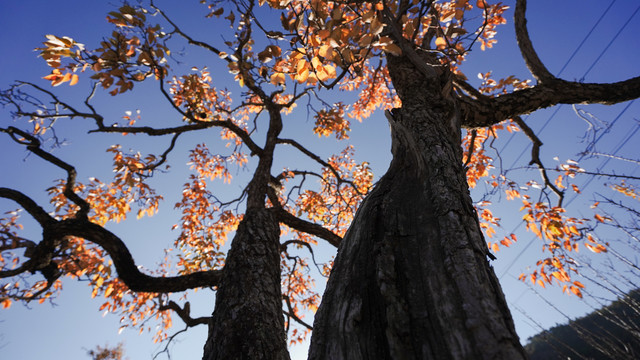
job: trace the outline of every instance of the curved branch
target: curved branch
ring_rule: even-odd
[[[556,80],[557,78],[551,74],[541,61],[534,49],[527,29],[526,10],[526,0],[518,0],[516,4],[514,19],[516,38],[523,58],[529,70],[536,80],[540,83]]]
[[[177,292],[200,287],[209,287],[218,285],[222,274],[222,270],[216,270],[202,271],[185,275],[169,277],[155,277],[144,274],[137,267],[131,254],[123,241],[111,232],[96,224],[92,223],[85,218],[75,218],[57,221],[48,214],[30,198],[18,191],[6,188],[0,188],[0,197],[12,200],[20,205],[43,226],[43,241],[35,247],[29,256],[30,258],[17,269],[0,273],[1,277],[7,277],[34,270],[43,271],[43,275],[47,276],[45,272],[50,270],[56,270],[58,266],[52,261],[60,240],[69,236],[81,237],[98,245],[107,251],[113,262],[119,277],[132,291],[165,293],[170,292]],[[56,267],[55,269],[50,269],[50,265]],[[58,272],[52,271],[53,276]]]
[[[277,141],[278,144],[286,144],[291,145],[310,158],[318,163],[324,167],[328,168],[336,178],[338,184],[345,183],[349,184],[358,194],[363,195],[362,193],[352,181],[343,179],[339,173],[332,165],[328,163],[293,139],[286,139],[278,138]]]
[[[154,277],[143,273],[138,269],[130,252],[122,240],[112,233],[104,228],[87,220],[77,219],[67,219],[57,223],[51,230],[56,237],[74,236],[83,238],[96,244],[103,248],[111,258],[116,269],[119,277],[132,291],[141,292],[154,292],[163,293],[183,291],[194,288],[215,286],[219,284],[222,274],[222,270],[216,270],[202,271],[184,275],[167,277]]]
[[[640,97],[640,76],[613,83],[584,83],[562,80],[552,75],[544,65],[533,48],[526,25],[526,0],[517,0],[515,15],[515,25],[517,41],[523,58],[532,74],[539,81],[536,86],[491,98],[481,98],[473,99],[464,95],[458,98],[462,115],[462,126],[469,128],[491,126],[509,118],[530,113],[536,110],[549,107],[558,104],[592,104],[596,103],[610,105],[634,99]],[[467,87],[461,82],[455,84],[474,97],[475,92]]]
[[[610,105],[634,99],[640,97],[640,76],[613,83],[583,83],[558,80],[537,85],[533,87],[517,91],[481,101],[475,100],[468,97],[458,97],[462,116],[462,126],[467,128],[486,127],[516,116],[530,113],[536,110],[559,104],[592,104],[596,103]]]
[[[11,126],[6,129],[0,128],[0,132],[4,132],[8,134],[18,143],[26,145],[28,150],[44,160],[49,162],[61,168],[67,172],[67,178],[63,194],[70,200],[79,207],[78,213],[75,216],[82,217],[87,217],[90,207],[88,203],[77,194],[74,191],[75,183],[77,174],[75,168],[71,165],[65,162],[59,158],[39,148],[41,144],[39,140],[30,134],[14,127]],[[17,135],[23,138],[17,138],[16,135]]]
[[[295,244],[299,246],[303,246],[306,247],[310,254],[313,262],[316,267],[321,275],[328,278],[328,276],[324,275],[323,272],[320,267],[315,258],[315,253],[314,255],[313,247],[308,243],[301,240],[288,240],[284,242],[283,242],[280,247],[281,248],[281,252],[286,252],[289,244]]]
[[[536,164],[540,172],[545,185],[551,189],[558,197],[558,207],[562,206],[562,204],[564,197],[564,192],[559,189],[553,184],[549,178],[545,168],[539,157],[540,148],[543,144],[534,132],[519,116],[515,116],[513,120],[523,131],[528,138],[532,141],[532,147],[531,158],[529,165]]]
[[[190,315],[190,306],[189,301],[185,303],[184,307],[181,308],[178,304],[173,301],[170,301],[166,304],[160,305],[159,309],[160,311],[169,310],[173,310],[183,321],[187,327],[194,327],[198,325],[207,324],[212,317],[204,317],[192,318]]]
[[[174,27],[174,31],[184,38],[190,44],[198,46],[210,51],[220,56],[222,53],[220,50],[211,45],[204,42],[193,39],[181,30],[164,12],[151,1],[150,6],[160,14],[170,25]],[[227,57],[223,58],[228,62],[232,62],[232,60]]]
[[[288,296],[283,296],[283,299],[287,305],[289,311],[284,311],[285,314],[293,319],[297,322],[305,327],[310,330],[313,330],[313,327],[302,320],[297,316],[293,310],[290,300]]]
[[[7,188],[0,187],[0,198],[4,198],[12,200],[18,204],[38,222],[42,227],[46,227],[56,222],[56,220],[52,217],[41,207],[34,201],[29,197],[19,191]]]
[[[331,231],[318,224],[313,223],[299,218],[280,207],[273,208],[278,220],[278,221],[292,228],[326,240],[333,246],[338,247],[342,239],[342,238]]]
[[[323,226],[301,219],[290,213],[281,206],[279,202],[278,197],[273,189],[269,188],[267,192],[269,199],[274,207],[272,209],[278,221],[292,228],[323,239],[338,248],[342,238]]]

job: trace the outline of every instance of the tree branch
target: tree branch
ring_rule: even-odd
[[[342,238],[331,231],[318,224],[313,223],[299,218],[290,213],[281,207],[278,206],[273,208],[279,222],[280,222],[290,227],[295,229],[323,239],[327,241],[333,246],[338,247],[342,239]]]
[[[277,195],[273,189],[269,187],[268,196],[273,206],[272,210],[275,214],[278,221],[292,228],[323,239],[338,248],[342,238],[323,226],[299,218],[285,210],[280,204]]]
[[[302,320],[295,314],[292,308],[289,297],[287,296],[283,296],[283,298],[288,307],[289,311],[284,311],[285,314],[293,319],[297,322],[305,327],[310,330],[313,330],[313,327]]]
[[[407,57],[407,58],[426,79],[432,79],[436,78],[437,74],[433,67],[420,57],[409,42],[409,41],[405,39],[401,32],[398,28],[394,17],[387,6],[385,6],[383,12],[383,20],[392,35],[395,39],[397,45],[401,48],[402,54]]]
[[[139,271],[130,252],[122,240],[112,233],[104,228],[87,220],[77,219],[66,219],[58,222],[51,230],[56,237],[74,236],[83,238],[100,246],[110,255],[119,277],[132,291],[143,292],[156,292],[163,293],[183,291],[194,288],[217,286],[221,280],[222,270],[201,271],[184,275],[168,277],[153,277]]]
[[[524,60],[531,73],[538,82],[539,83],[549,82],[558,79],[551,74],[541,61],[534,49],[528,33],[526,15],[526,0],[517,0],[514,18],[515,30],[517,42]]]
[[[186,302],[182,308],[178,304],[173,301],[170,301],[166,304],[160,305],[159,310],[162,311],[169,310],[173,310],[183,321],[187,327],[194,327],[198,325],[207,324],[212,317],[204,317],[192,318],[190,315],[190,303]]]
[[[63,161],[59,158],[39,148],[41,144],[39,140],[30,134],[23,131],[12,126],[11,126],[6,129],[0,128],[0,132],[4,132],[10,135],[14,141],[27,146],[27,149],[39,157],[61,168],[67,172],[67,178],[63,194],[70,200],[79,207],[79,211],[77,212],[76,216],[85,218],[88,214],[90,207],[88,203],[74,192],[75,183],[77,174],[75,168],[69,164]],[[17,135],[23,138],[15,137]]]
[[[543,144],[540,139],[536,136],[534,132],[519,116],[515,116],[513,120],[523,131],[528,138],[532,141],[532,145],[531,160],[529,165],[536,164],[540,171],[542,179],[543,179],[545,186],[549,187],[558,197],[558,206],[562,206],[562,204],[564,197],[564,192],[557,188],[550,180],[547,174],[546,169],[539,158],[539,154],[540,148]]]
[[[218,49],[211,45],[201,41],[195,40],[182,31],[160,8],[155,5],[152,0],[149,5],[160,14],[170,25],[174,27],[174,31],[184,38],[190,44],[201,47],[214,53],[217,55],[221,55],[223,53]],[[223,58],[228,62],[232,62],[232,60],[228,58]]]
[[[559,104],[592,104],[596,103],[610,105],[634,99],[640,97],[640,76],[613,83],[587,83],[571,82],[559,79],[548,83],[543,83],[532,87],[480,101],[465,97],[458,97],[462,116],[462,126],[467,128],[486,127],[516,116],[530,113],[537,110]]]
[[[0,197],[12,200],[20,205],[43,226],[43,241],[35,246],[27,257],[31,257],[16,270],[0,272],[0,277],[14,276],[27,271],[43,271],[43,276],[47,270],[54,274],[57,267],[53,259],[58,245],[64,237],[73,236],[80,237],[96,244],[105,249],[111,258],[118,273],[118,277],[133,291],[150,292],[178,292],[193,288],[217,286],[221,278],[222,270],[216,270],[202,271],[185,275],[170,277],[153,277],[140,272],[124,242],[111,232],[96,224],[92,223],[85,218],[74,218],[58,221],[50,216],[30,198],[18,191],[6,188],[0,188]],[[52,264],[55,269],[48,268]]]
[[[634,99],[640,97],[640,76],[613,83],[585,83],[562,80],[552,75],[544,65],[533,48],[526,25],[526,0],[518,0],[516,5],[515,18],[515,27],[518,44],[523,58],[532,74],[539,81],[536,86],[491,98],[481,98],[473,99],[464,95],[458,98],[462,115],[462,126],[470,128],[491,126],[504,120],[558,104],[592,104],[596,103],[610,105]],[[463,83],[457,80],[456,84],[463,90],[475,97],[476,93]]]
[[[324,167],[328,168],[333,174],[336,178],[338,184],[345,183],[349,184],[358,194],[363,195],[357,187],[352,181],[343,179],[339,173],[332,165],[328,163],[293,139],[282,139],[280,138],[276,140],[278,144],[286,144],[290,145],[294,147],[304,154]]]
[[[4,198],[12,200],[21,206],[28,213],[43,227],[45,227],[55,223],[56,220],[52,217],[41,207],[34,201],[29,197],[19,191],[7,188],[0,187],[0,198]]]

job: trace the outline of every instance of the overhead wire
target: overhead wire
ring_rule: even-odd
[[[600,16],[588,32],[583,39],[570,56],[556,75],[556,78],[560,76],[579,51],[600,23],[612,7],[616,2],[618,0],[613,0]],[[502,152],[506,148],[514,137],[516,137],[516,134],[512,134],[507,141],[503,146],[501,150]],[[558,110],[562,105],[560,105],[556,110],[547,121],[540,131],[542,131],[548,122],[554,117]],[[524,151],[519,155],[518,159],[523,155],[527,148],[526,146]],[[528,118],[528,114],[524,119]],[[600,56],[599,57],[595,60],[599,60]]]
[[[585,72],[582,77],[582,80],[588,74],[599,61],[602,57],[602,56],[616,40],[640,9],[639,5],[616,34],[613,37]],[[582,41],[567,61],[558,74],[559,76],[586,41],[616,1],[617,0],[613,0],[601,15]],[[511,268],[534,242],[535,238],[534,236],[510,263],[502,273],[499,278],[502,279]],[[559,105],[553,113],[547,120],[539,131],[539,134],[546,127],[559,111],[562,105]],[[617,120],[624,114],[634,101],[631,101],[614,120],[608,127],[610,129]],[[512,164],[512,168],[529,148],[530,145],[527,145]],[[522,226],[525,222],[519,222],[510,233],[513,233]],[[607,133],[608,129],[601,133],[594,142],[594,144],[601,139],[603,135]],[[509,141],[503,147],[501,151],[504,151]],[[582,186],[583,190],[586,186]],[[575,199],[575,195],[571,200]],[[513,135],[509,140],[513,138]]]

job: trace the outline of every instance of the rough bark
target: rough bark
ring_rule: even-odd
[[[215,308],[210,325],[209,335],[204,352],[203,360],[226,359],[263,359],[274,360],[289,359],[286,344],[282,311],[280,281],[279,227],[274,215],[267,209],[249,209],[238,228],[228,255],[221,283],[217,292]]]
[[[279,108],[257,87],[248,81],[248,86],[261,95],[269,112],[269,127],[264,147],[259,154],[260,160],[247,189],[247,209],[232,241],[231,248],[228,252],[221,282],[216,295],[215,308],[209,326],[208,338],[204,348],[203,360],[225,359],[270,360],[289,360],[284,329],[280,275],[280,260],[279,223],[274,209],[265,209],[265,200],[271,178],[270,174],[277,137],[282,129],[282,120]]]
[[[460,142],[460,126],[455,101],[450,95],[448,75],[443,70],[437,79],[426,81],[408,59],[389,57],[388,64],[395,87],[404,104],[390,115],[393,160],[386,174],[363,203],[342,242],[320,307],[316,315],[309,359],[521,359],[526,357],[518,338],[500,286],[487,257],[488,252],[472,204],[462,165]]]

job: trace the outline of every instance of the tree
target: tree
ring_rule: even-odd
[[[574,226],[579,220],[562,216],[562,192],[550,179],[538,156],[541,142],[518,116],[559,103],[617,103],[640,96],[640,78],[609,84],[589,84],[560,80],[549,73],[535,53],[526,30],[525,1],[518,1],[515,13],[516,32],[523,57],[537,83],[533,85],[511,77],[497,82],[485,74],[481,88],[471,86],[459,67],[474,44],[490,47],[507,6],[479,1],[474,5],[467,1],[333,2],[255,2],[210,3],[210,17],[232,24],[234,37],[218,46],[193,38],[152,3],[145,8],[125,5],[107,17],[117,29],[93,51],[70,38],[50,35],[39,53],[53,69],[45,78],[53,85],[77,84],[87,71],[95,82],[92,92],[77,106],[39,85],[22,81],[1,95],[17,117],[30,119],[33,127],[5,126],[1,130],[36,156],[65,171],[68,177],[49,190],[55,210],[54,217],[23,192],[1,187],[0,196],[15,202],[37,221],[43,229],[42,241],[27,240],[17,234],[18,218],[13,213],[3,221],[3,249],[24,251],[6,258],[1,277],[21,277],[38,272],[45,279],[31,287],[15,281],[3,287],[3,305],[8,308],[12,300],[45,300],[59,290],[61,276],[88,277],[96,294],[108,297],[103,309],[121,313],[134,326],[156,313],[166,329],[172,324],[168,310],[174,311],[187,325],[210,324],[204,358],[287,358],[282,306],[289,321],[311,329],[300,317],[301,309],[316,309],[320,297],[309,290],[310,278],[299,270],[309,264],[290,253],[289,246],[312,249],[318,238],[340,248],[314,326],[310,358],[410,358],[415,357],[520,358],[525,357],[499,285],[488,260],[489,254],[481,228],[491,231],[492,214],[473,205],[467,189],[485,175],[488,161],[482,146],[505,120],[509,129],[520,128],[533,142],[532,163],[541,168],[545,187],[559,195],[558,207],[523,199],[529,228],[550,240],[551,256],[532,277],[546,283],[555,278],[580,295],[580,283],[570,280],[569,258],[554,255],[574,246],[583,234]],[[177,260],[177,270],[162,270],[152,276],[138,269],[124,242],[104,224],[123,220],[136,204],[139,217],[156,213],[161,197],[148,184],[159,175],[183,134],[219,127],[231,150],[225,154],[213,153],[202,143],[189,153],[193,172],[176,207],[183,213],[175,246],[182,253],[166,261]],[[347,138],[349,126],[346,112],[358,119],[378,108],[386,109],[393,137],[393,160],[389,169],[363,203],[348,232],[344,234],[359,203],[373,185],[367,163],[355,164],[350,148],[326,161],[283,133],[287,124],[282,117],[304,99],[310,99],[316,134]],[[119,146],[110,147],[116,175],[108,185],[94,178],[81,184],[73,166],[45,149],[44,138],[57,140],[54,124],[63,117],[91,120],[94,133],[134,134],[171,137],[169,146],[157,156],[123,152]],[[166,127],[138,126],[131,112],[120,125],[108,120],[93,104],[93,97],[101,89],[119,97],[155,79],[160,93],[183,123]],[[232,105],[230,93],[214,88],[209,71],[201,69],[171,78],[169,40],[177,39],[216,54],[245,90],[238,105]],[[180,305],[165,294],[203,287],[217,289],[213,317],[192,319],[187,301]],[[231,180],[230,164],[250,168],[252,175],[236,200],[218,199],[207,187],[208,179]],[[322,167],[321,172],[292,168],[279,172],[273,168],[279,149],[291,147]],[[323,102],[319,88],[361,90],[353,107]],[[271,24],[269,12],[258,7],[265,4],[280,11],[281,25]],[[494,182],[517,198],[520,194],[503,177]],[[307,188],[306,178],[320,178],[320,190]],[[296,238],[280,243],[281,226]],[[225,255],[222,243],[232,233],[231,249]],[[461,128],[473,129],[461,140]],[[250,167],[246,151],[257,160]]]
[[[556,326],[548,331],[536,335],[529,339],[526,349],[532,359],[561,359],[576,356],[580,358],[597,359],[636,359],[640,346],[638,339],[638,290],[636,289],[612,303],[585,316],[563,325]]]
[[[103,347],[98,345],[95,350],[90,350],[86,353],[94,360],[122,360],[124,355],[124,351],[123,344],[119,343],[118,345],[111,347],[107,345]]]

